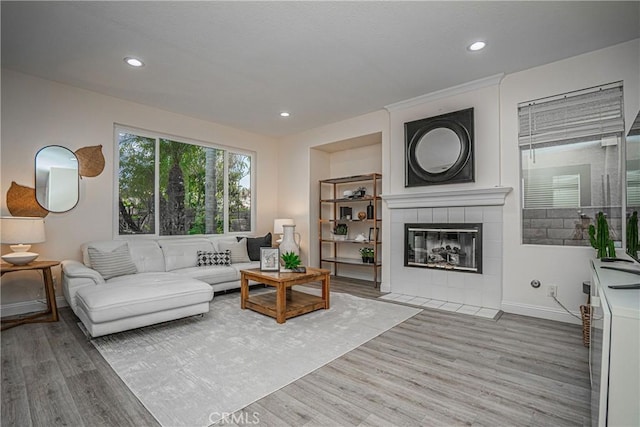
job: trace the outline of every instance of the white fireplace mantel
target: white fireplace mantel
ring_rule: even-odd
[[[385,194],[381,195],[382,199],[386,202],[389,209],[423,208],[436,207],[490,206],[497,206],[504,205],[507,194],[512,191],[512,187],[493,187],[491,188],[485,188],[431,192],[392,194]]]

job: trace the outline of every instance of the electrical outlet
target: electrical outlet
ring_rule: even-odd
[[[547,288],[547,296],[552,297],[557,297],[557,285],[548,285]]]

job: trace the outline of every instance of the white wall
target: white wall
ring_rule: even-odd
[[[514,187],[513,193],[507,199],[504,212],[504,265],[503,310],[518,313],[569,321],[570,317],[566,315],[552,299],[546,296],[545,287],[552,284],[558,285],[558,298],[566,306],[577,312],[580,305],[585,303],[586,297],[582,292],[582,281],[590,280],[589,259],[596,257],[593,248],[521,245],[520,183],[517,138],[518,129],[517,112],[517,103],[622,80],[624,84],[625,123],[628,130],[638,111],[640,99],[639,87],[640,71],[640,41],[630,42],[509,75],[503,79],[500,89],[500,138],[502,142],[502,185]],[[543,286],[536,290],[529,285],[532,279],[540,280]]]
[[[339,164],[343,163],[341,156],[351,157],[356,153],[365,154],[367,149],[353,151],[349,154],[333,154],[333,171],[332,168],[331,155],[316,148],[327,144],[380,132],[382,136],[382,152],[384,153],[388,144],[388,113],[382,110],[294,135],[280,141],[279,150],[281,162],[278,169],[279,185],[278,214],[284,217],[293,217],[297,225],[296,229],[302,236],[301,248],[303,263],[318,266],[318,246],[317,241],[318,233],[317,222],[319,191],[318,180],[328,178],[334,173],[347,172]],[[385,158],[382,154],[382,174],[385,175]],[[366,169],[364,161],[359,164],[362,169]],[[360,170],[348,175],[366,171]]]
[[[87,241],[113,238],[114,123],[135,127],[212,143],[236,147],[257,152],[257,216],[256,233],[262,234],[271,231],[274,217],[277,211],[278,182],[276,173],[278,149],[274,139],[134,103],[2,69],[2,154],[1,165],[2,215],[8,215],[5,195],[12,181],[34,188],[34,158],[37,151],[44,146],[57,144],[74,151],[82,147],[102,144],[106,163],[104,171],[98,177],[80,179],[80,201],[72,211],[60,214],[51,213],[45,218],[47,238],[46,243],[34,245],[33,249],[41,254],[42,259],[80,259],[80,245]],[[44,297],[40,278],[36,273],[22,277],[14,273],[2,277],[2,304]],[[7,245],[2,245],[2,254],[10,251]]]
[[[432,101],[428,95],[424,102],[404,108],[391,108],[390,121],[390,150],[386,153],[390,159],[390,168],[393,172],[389,177],[389,186],[391,194],[414,193],[424,193],[438,191],[492,187],[500,184],[499,87],[496,80],[491,86],[474,89],[472,85],[461,93],[434,97]],[[404,123],[453,112],[474,107],[474,122],[475,182],[455,184],[405,188],[405,178],[404,174],[405,162],[405,146]]]

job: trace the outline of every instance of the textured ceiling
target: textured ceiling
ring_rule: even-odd
[[[29,74],[265,135],[282,136],[378,110],[390,104],[499,73],[511,73],[640,37],[640,2],[275,2],[1,2],[2,66]],[[135,70],[122,63],[125,56],[139,56],[147,65]],[[476,39],[486,40],[489,46],[481,52],[468,52],[465,47]],[[292,113],[286,120],[277,114],[284,109]]]

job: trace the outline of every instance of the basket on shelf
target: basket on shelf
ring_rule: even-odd
[[[591,314],[590,305],[580,305],[580,311],[582,320],[583,328],[583,343],[585,347],[589,347],[590,343],[590,330]]]

